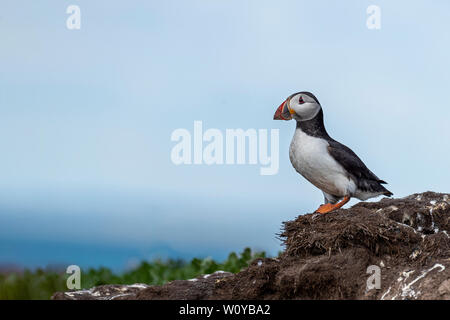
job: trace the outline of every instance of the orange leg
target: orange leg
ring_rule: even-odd
[[[343,200],[335,204],[332,204],[328,203],[320,206],[315,212],[318,213],[323,214],[331,212],[340,208],[346,204],[350,199],[351,198],[347,196],[343,198]]]

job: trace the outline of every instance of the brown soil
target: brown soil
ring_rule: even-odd
[[[53,299],[450,299],[450,195],[427,192],[400,199],[385,199],[373,203],[362,202],[349,209],[342,209],[325,215],[311,214],[301,215],[294,220],[284,223],[284,231],[279,235],[285,245],[285,250],[280,257],[255,260],[250,266],[237,274],[219,273],[199,277],[195,279],[174,281],[162,286],[113,286],[103,286],[84,291],[54,294]],[[371,274],[366,272],[369,266],[378,266],[380,271],[380,289],[367,289],[367,281]],[[117,294],[110,293],[113,287]]]

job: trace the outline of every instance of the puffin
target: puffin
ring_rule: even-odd
[[[350,148],[330,137],[325,128],[323,110],[317,98],[311,92],[303,91],[290,95],[277,109],[274,116],[274,120],[296,120],[296,129],[289,150],[289,157],[294,169],[312,184],[323,192],[324,198],[324,204],[319,206],[315,213],[325,214],[336,210],[342,207],[353,197],[361,200],[365,200],[383,195],[389,197],[394,195],[382,185],[387,183],[376,176]]]

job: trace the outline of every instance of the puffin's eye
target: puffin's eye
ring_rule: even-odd
[[[304,102],[303,98],[302,97],[301,95],[299,98],[299,104],[303,104]]]

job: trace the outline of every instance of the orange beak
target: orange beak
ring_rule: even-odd
[[[292,118],[291,110],[290,109],[288,105],[288,100],[285,100],[277,109],[274,115],[274,120],[291,120]]]

